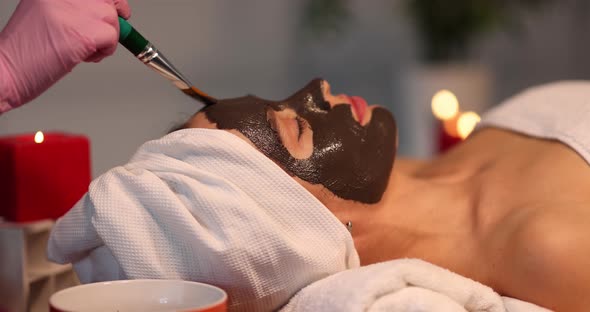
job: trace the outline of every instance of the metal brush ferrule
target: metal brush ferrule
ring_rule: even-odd
[[[156,49],[150,42],[141,53],[137,55],[137,58],[172,82],[174,84],[181,89],[189,89],[192,85],[185,77],[181,75],[179,71],[167,60],[163,54]]]

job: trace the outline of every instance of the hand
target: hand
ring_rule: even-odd
[[[35,98],[69,72],[80,62],[97,62],[114,53],[117,46],[119,33],[118,16],[130,18],[130,9],[126,0],[21,0],[18,6],[4,30],[0,34],[0,113],[23,104]]]

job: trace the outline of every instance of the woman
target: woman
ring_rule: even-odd
[[[107,262],[94,260],[98,249],[121,266],[112,278],[180,278],[211,282],[229,291],[235,309],[276,310],[299,288],[329,274],[362,265],[400,258],[420,258],[490,286],[499,293],[556,310],[575,311],[587,308],[590,274],[584,261],[590,254],[590,212],[587,207],[590,202],[590,140],[588,136],[586,99],[590,97],[590,84],[583,82],[560,83],[532,89],[510,100],[488,114],[479,130],[461,145],[430,161],[395,160],[397,132],[392,114],[377,106],[368,107],[362,98],[331,94],[328,83],[318,78],[286,100],[275,102],[251,96],[220,101],[195,114],[182,128],[206,128],[181,130],[143,146],[127,166],[116,168],[93,183],[88,194],[56,226],[49,245],[49,257],[59,262],[82,262],[84,256],[98,268]],[[560,103],[561,114],[556,114],[553,103]],[[322,214],[327,209],[333,216]]]
[[[316,80],[288,100],[275,103],[251,97],[223,101],[198,113],[187,123],[188,127],[216,128],[229,130],[253,144],[282,167],[315,196],[344,223],[352,222],[355,245],[363,265],[399,258],[420,258],[449,269],[490,286],[500,293],[554,309],[572,311],[585,308],[588,303],[585,294],[590,291],[590,271],[585,263],[590,251],[590,166],[582,157],[565,144],[552,140],[543,140],[493,127],[494,119],[464,143],[447,153],[430,161],[397,159],[392,171],[391,167],[395,153],[396,127],[387,111],[378,107],[367,107],[362,99],[343,95],[331,95],[328,82]],[[529,91],[547,103],[547,99],[533,93],[546,93],[551,97],[551,90]],[[568,98],[558,94],[564,110],[568,110]],[[590,127],[586,120],[576,127],[585,127],[590,134]],[[589,84],[581,84],[577,89],[590,89]],[[325,152],[328,145],[340,147]],[[572,92],[567,92],[571,97],[577,91],[574,85]]]

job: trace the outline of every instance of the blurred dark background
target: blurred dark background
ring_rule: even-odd
[[[428,157],[437,152],[438,125],[431,113],[431,98],[438,90],[447,89],[457,96],[461,111],[472,111],[478,114],[527,87],[557,80],[590,78],[590,2],[583,0],[472,1],[466,0],[263,0],[241,1],[217,0],[130,0],[133,12],[131,23],[158,46],[197,86],[217,97],[234,97],[250,93],[270,99],[283,99],[314,77],[323,77],[331,83],[334,92],[363,96],[368,102],[387,106],[395,113],[400,127],[400,154],[407,156]],[[0,135],[41,130],[61,130],[89,135],[92,142],[94,176],[126,161],[141,143],[164,134],[173,124],[187,118],[200,108],[199,104],[181,94],[160,77],[141,64],[122,48],[114,56],[98,64],[84,64],[35,101],[20,109],[0,116]],[[3,0],[0,4],[0,27],[7,22],[18,0]]]

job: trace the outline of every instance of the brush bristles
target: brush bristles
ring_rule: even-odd
[[[189,89],[183,89],[182,91],[186,94],[202,102],[206,105],[212,105],[216,103],[217,101],[216,99],[210,96],[193,86]]]

